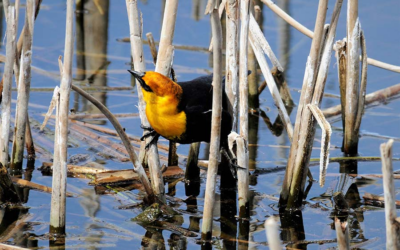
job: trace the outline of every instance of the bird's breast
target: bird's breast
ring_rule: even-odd
[[[146,107],[146,115],[151,126],[157,133],[166,138],[170,140],[179,140],[186,131],[186,115],[183,111],[179,112],[177,109],[178,101],[172,98],[164,97],[165,98],[159,97],[148,100]]]

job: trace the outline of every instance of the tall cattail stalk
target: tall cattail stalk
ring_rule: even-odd
[[[240,35],[240,45],[239,56],[240,60],[239,69],[239,102],[240,124],[239,131],[242,139],[241,144],[241,150],[238,150],[238,163],[241,168],[238,171],[238,188],[239,210],[239,217],[247,217],[249,214],[249,198],[248,194],[249,190],[248,167],[249,163],[248,144],[248,117],[249,107],[248,96],[249,92],[248,79],[248,66],[247,62],[248,52],[248,38],[249,30],[250,8],[250,1],[246,0],[247,1],[241,1],[240,6],[240,18],[241,22]],[[239,153],[243,153],[240,156]]]
[[[6,16],[7,24],[7,33],[6,56],[6,60],[4,68],[3,83],[3,87],[1,108],[2,112],[1,119],[2,123],[1,132],[1,140],[0,157],[0,161],[4,167],[8,168],[9,164],[9,145],[11,106],[11,90],[12,84],[13,68],[15,59],[16,37],[16,28],[15,9],[13,6],[9,6],[7,12],[9,16]]]
[[[222,104],[222,30],[219,18],[218,11],[213,4],[214,1],[209,0],[207,9],[211,15],[211,23],[213,38],[213,83],[213,96],[212,119],[212,125],[210,146],[209,163],[207,174],[207,182],[206,186],[202,227],[202,240],[211,240],[212,233],[213,213],[213,206],[215,202],[215,197],[216,179],[218,167],[218,161],[220,149],[220,134],[221,128]]]
[[[397,218],[396,205],[395,203],[396,199],[395,187],[394,183],[393,172],[392,160],[393,154],[392,147],[393,143],[393,139],[391,139],[386,143],[380,145],[381,156],[382,162],[383,184],[385,204],[385,211],[386,233],[386,249],[400,249],[400,235],[399,237],[400,229],[400,224]]]
[[[239,4],[238,0],[227,0],[226,5],[226,67],[226,76],[225,91],[228,97],[230,105],[229,106],[233,119],[233,124],[232,131],[237,131],[238,123],[238,99],[239,77],[239,71],[238,67],[239,63],[238,42],[239,13],[238,8]]]
[[[345,113],[344,111],[345,121],[344,133],[343,152],[346,154],[353,155],[357,154],[358,148],[358,133],[355,133],[355,126],[358,108],[358,104],[359,100],[358,96],[359,90],[359,74],[360,38],[360,31],[361,31],[358,18],[358,0],[349,0],[347,7],[347,31],[346,60],[347,58],[346,67],[346,92],[345,94],[346,98]]]
[[[59,234],[65,234],[66,202],[67,157],[68,125],[69,101],[72,80],[72,68],[74,36],[73,31],[74,9],[73,11],[74,1],[72,0],[67,0],[65,45],[64,50],[64,63],[62,69],[62,74],[60,86],[59,102],[57,106],[55,143],[54,152],[53,173],[51,206],[50,217],[50,233]]]
[[[31,68],[32,46],[34,26],[35,8],[35,0],[28,0],[26,8],[25,29],[21,57],[20,67],[21,69],[18,87],[17,109],[16,116],[16,123],[15,127],[11,163],[11,168],[15,170],[20,170],[22,167],[25,142],[25,137],[27,122],[28,113],[29,93],[31,78]]]
[[[10,126],[11,104],[11,91],[13,67],[15,56],[15,45],[16,29],[15,8],[9,5],[6,18],[7,20],[7,30],[6,59],[4,70],[3,81],[2,106],[1,140],[0,166],[0,203],[11,202],[19,202],[21,201],[10,177],[8,170],[7,171],[9,160],[9,140]]]
[[[142,72],[146,71],[144,55],[143,50],[141,24],[136,0],[127,0],[126,2],[129,20],[130,31],[131,49],[131,53],[133,58],[133,62],[135,69]],[[151,183],[153,190],[154,194],[160,199],[158,200],[165,202],[164,189],[164,185],[161,171],[160,170],[160,165],[158,153],[158,149],[156,145],[151,145],[148,152],[148,160],[151,177],[152,182]],[[151,127],[147,119],[145,112],[145,102],[143,98],[143,94],[141,89],[140,84],[136,84],[138,92],[139,100],[139,111],[142,123],[143,126]],[[141,144],[141,154],[143,155],[144,146]],[[147,138],[144,143],[148,143],[152,138]]]

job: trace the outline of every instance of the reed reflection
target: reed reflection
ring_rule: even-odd
[[[87,80],[91,86],[107,86],[107,68],[109,63],[107,59],[108,26],[109,16],[109,0],[96,1],[94,0],[77,0],[76,7],[76,51],[77,69],[76,78],[83,81]],[[84,111],[90,113],[101,113],[98,109],[84,99],[80,97],[75,93],[74,101],[75,100],[74,106],[75,110]],[[100,92],[95,92],[91,94],[101,102],[106,105],[106,93]],[[79,100],[82,104],[82,106],[79,110]]]

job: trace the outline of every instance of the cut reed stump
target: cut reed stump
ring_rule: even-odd
[[[267,219],[264,224],[265,226],[266,234],[268,242],[268,245],[271,250],[281,250],[282,248],[282,246],[279,233],[279,226],[277,222],[277,218],[273,217],[271,217]]]
[[[56,123],[55,130],[54,155],[53,169],[52,192],[50,218],[50,233],[57,235],[65,235],[66,208],[67,162],[68,121],[69,105],[69,100],[72,81],[72,68],[74,36],[73,30],[74,4],[73,0],[67,0],[66,23],[66,29],[64,53],[64,63],[60,70],[62,69],[59,98],[56,107]],[[62,65],[60,57],[59,59],[59,65]]]
[[[400,249],[400,221],[397,217],[395,198],[395,187],[393,179],[393,171],[392,160],[393,154],[392,149],[393,141],[392,139],[385,143],[381,144],[380,148],[382,161],[383,184],[385,203],[385,210],[386,232],[386,249]]]
[[[213,66],[214,64],[213,73],[213,97],[212,120],[212,125],[210,147],[209,164],[207,172],[207,181],[206,185],[204,206],[202,226],[201,233],[202,231],[202,240],[206,241],[210,241],[212,236],[213,211],[213,207],[215,203],[215,197],[216,179],[218,167],[218,163],[220,148],[220,140],[221,122],[220,118],[222,114],[222,35],[222,30],[217,8],[216,4],[213,0],[209,0],[206,10],[206,14],[210,14],[213,39]]]
[[[7,23],[7,32],[6,55],[6,60],[4,68],[3,83],[3,89],[1,103],[1,108],[2,112],[1,117],[2,124],[1,125],[1,135],[0,158],[0,162],[4,167],[8,168],[9,164],[9,149],[11,110],[11,92],[13,71],[13,67],[15,59],[15,53],[16,45],[15,41],[16,37],[16,29],[15,8],[12,6],[8,6],[8,16],[6,17]]]

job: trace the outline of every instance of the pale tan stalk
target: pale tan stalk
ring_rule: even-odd
[[[381,156],[382,162],[383,184],[385,204],[385,211],[386,233],[386,249],[400,249],[400,240],[399,231],[400,233],[399,222],[395,219],[397,218],[396,205],[395,203],[396,199],[395,187],[393,177],[393,171],[392,160],[393,154],[392,150],[393,140],[391,139],[386,143],[380,145]]]
[[[248,142],[249,138],[248,123],[249,103],[248,98],[249,93],[248,70],[248,49],[249,37],[250,4],[250,0],[243,0],[240,4],[240,14],[241,26],[240,31],[239,70],[239,102],[240,124],[239,131],[241,136],[237,138],[238,148],[237,156],[238,158],[238,163],[241,168],[237,171],[238,180],[239,218],[245,218],[249,216],[249,178],[248,170],[249,166],[249,161]]]
[[[238,0],[228,0],[226,3],[226,44],[226,70],[225,91],[227,95],[231,105],[230,106],[231,112],[233,119],[233,124],[232,131],[238,131],[238,99],[239,77],[239,70],[238,68],[239,62],[238,58],[239,54],[238,41],[239,13],[238,8],[239,4]]]
[[[59,234],[65,234],[66,206],[67,165],[67,159],[68,153],[67,149],[68,133],[68,124],[69,102],[70,93],[72,81],[72,68],[74,37],[73,29],[74,7],[74,0],[67,0],[65,45],[64,50],[64,61],[60,86],[60,90],[58,108],[58,113],[56,117],[56,129],[54,151],[53,175],[52,188],[51,208],[50,215],[50,233]]]
[[[281,205],[287,205],[288,208],[298,207],[301,205],[304,187],[308,169],[308,163],[312,146],[312,138],[309,136],[311,131],[307,131],[311,116],[311,112],[306,106],[311,103],[315,85],[316,71],[318,63],[318,58],[321,48],[321,41],[323,37],[324,26],[326,15],[328,0],[320,0],[319,3],[317,16],[315,26],[315,35],[312,42],[310,53],[307,61],[302,90],[297,113],[295,126],[292,143],[288,160],[287,169],[283,183],[280,200]]]
[[[8,168],[9,164],[9,145],[11,106],[11,92],[13,71],[13,67],[15,59],[15,49],[16,45],[15,41],[16,37],[16,27],[15,10],[13,6],[9,6],[7,13],[7,31],[6,56],[6,60],[4,68],[3,83],[3,87],[1,108],[2,112],[1,117],[1,136],[0,157],[0,161],[4,167]]]
[[[154,66],[156,64],[157,60],[157,52],[158,54],[157,50],[153,35],[152,34],[151,32],[147,33],[146,32],[146,36],[148,40],[148,42],[153,59]]]
[[[289,15],[283,10],[278,7],[272,0],[260,0],[266,5],[274,12],[284,20],[302,33],[311,38],[313,38],[314,34],[314,32],[310,30],[298,22]],[[389,63],[382,62],[368,57],[367,62],[368,64],[377,67],[387,70],[395,72],[400,73],[400,66],[388,64]]]
[[[212,233],[213,213],[213,209],[215,202],[215,197],[216,179],[218,167],[220,147],[220,134],[221,128],[222,106],[222,88],[221,84],[222,80],[222,30],[217,9],[213,9],[211,15],[211,23],[213,38],[213,66],[214,64],[213,73],[213,97],[212,120],[212,125],[210,146],[209,163],[207,174],[207,180],[205,194],[202,227],[202,240],[211,240]],[[209,3],[214,1],[210,0]]]
[[[131,46],[131,52],[134,62],[135,68],[137,71],[144,72],[146,71],[145,66],[145,62],[143,50],[142,37],[141,23],[139,17],[139,11],[137,7],[137,0],[127,0],[126,2],[128,13],[129,19]],[[165,202],[164,189],[164,185],[160,168],[160,164],[159,160],[158,149],[156,145],[151,145],[148,152],[148,162],[152,180],[151,184],[153,189],[154,194],[157,196],[160,201]],[[143,98],[143,94],[139,83],[136,84],[138,90],[139,100],[139,111],[143,126],[150,127],[150,125],[147,119],[145,112],[146,105]],[[143,145],[141,145],[141,155],[143,155],[145,149]],[[152,138],[147,138],[144,143],[148,143]],[[165,13],[164,17],[168,16],[168,12]],[[159,62],[160,58],[159,56],[157,62]],[[160,48],[161,50],[161,43]]]
[[[358,0],[349,0],[347,7],[347,30],[346,63],[346,102],[344,115],[345,117],[343,153],[352,155],[357,154],[358,149],[358,134],[355,130],[355,126],[358,108],[359,96],[359,68],[360,46],[360,33],[361,29],[358,17]]]
[[[156,67],[155,71],[169,77],[170,72],[166,66],[172,65],[170,59],[168,55],[168,51],[172,45],[174,34],[175,26],[177,11],[178,4],[178,0],[169,0],[167,5],[165,6],[163,23],[162,28],[160,39],[159,48]]]
[[[32,0],[27,1],[25,24],[24,40],[23,45],[23,49],[21,55],[21,69],[19,82],[18,87],[17,109],[16,114],[16,126],[14,135],[13,146],[11,161],[11,168],[16,169],[22,168],[23,156],[25,144],[25,134],[26,130],[28,113],[29,93],[31,78],[32,45],[34,24],[35,10],[35,2],[36,1]]]

